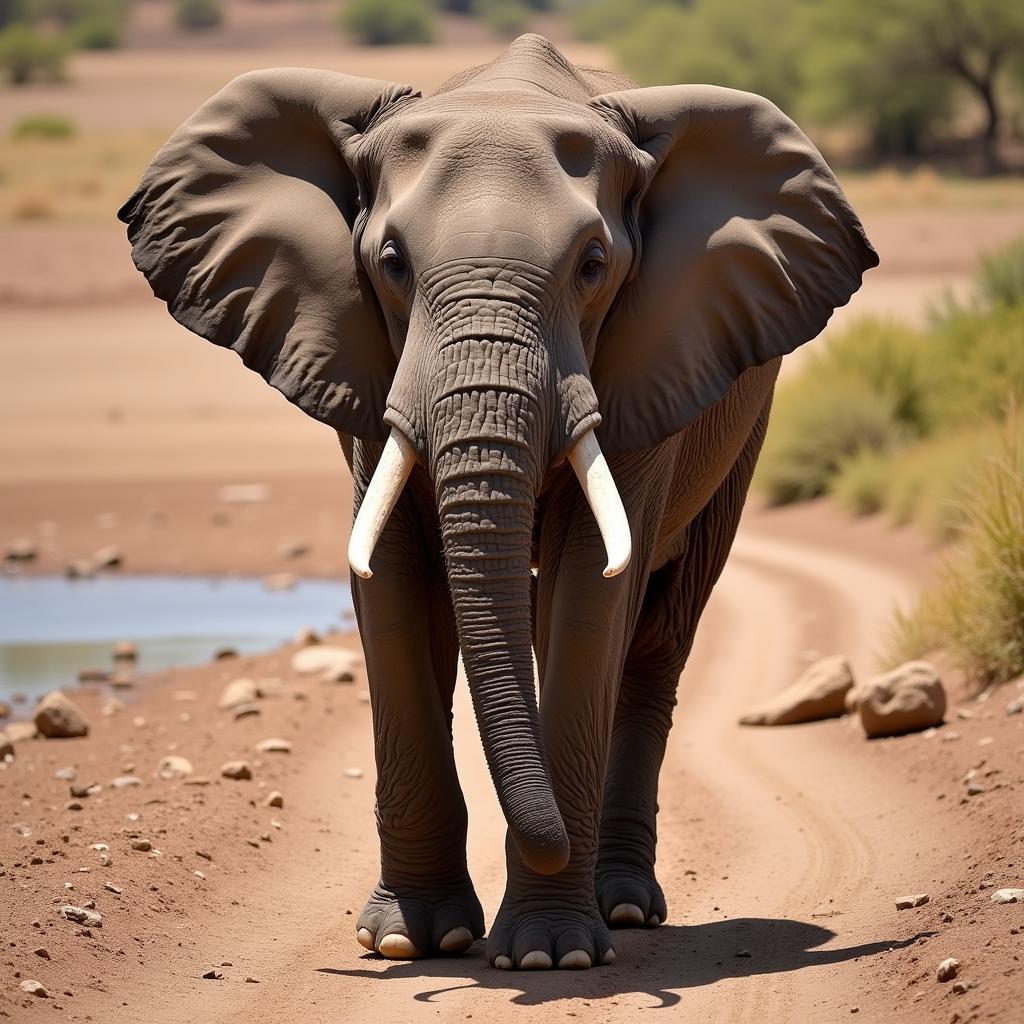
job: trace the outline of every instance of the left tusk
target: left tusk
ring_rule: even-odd
[[[568,457],[595,517],[605,545],[608,563],[602,574],[608,578],[618,575],[625,569],[631,559],[631,539],[629,523],[619,494],[607,463],[592,429],[586,433],[568,453]]]
[[[348,548],[348,558],[352,571],[362,579],[370,579],[373,574],[369,566],[370,559],[383,530],[399,498],[415,463],[415,454],[409,442],[401,431],[393,427],[384,447],[379,463],[372,477],[354,522]]]

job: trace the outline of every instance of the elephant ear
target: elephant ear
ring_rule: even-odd
[[[366,130],[394,103],[414,94],[405,86],[310,69],[277,69],[246,74],[232,81],[179,128],[150,164],[139,186],[117,215],[127,225],[134,262],[178,322],[207,340],[237,352],[243,361],[309,415],[335,428],[368,439],[384,439],[388,431],[382,418],[396,362],[372,287],[354,260],[352,231],[359,207],[357,183],[340,150],[346,140]]]
[[[605,452],[623,452],[653,446],[687,425],[724,396],[739,374],[789,352],[820,333],[835,308],[845,304],[860,285],[863,272],[879,262],[861,225],[821,155],[796,125],[770,102],[755,95],[713,86],[673,86],[626,90],[592,99],[597,111],[625,131],[644,154],[650,176],[636,213],[642,249],[635,277],[624,286],[598,340],[591,373],[604,419],[599,434]]]

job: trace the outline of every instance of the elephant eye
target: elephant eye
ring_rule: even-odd
[[[390,276],[397,279],[405,276],[408,268],[405,260],[395,243],[389,241],[382,250],[380,256],[381,264]]]
[[[585,283],[592,284],[601,277],[605,269],[605,255],[603,247],[598,243],[593,243],[585,252],[579,267],[579,275]]]

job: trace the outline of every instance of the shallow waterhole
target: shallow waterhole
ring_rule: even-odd
[[[351,624],[351,599],[347,581],[302,580],[289,590],[269,591],[256,579],[107,575],[92,580],[70,580],[60,577],[0,576],[0,698],[19,693],[29,698],[15,713],[28,714],[32,699],[50,690],[75,686],[81,669],[112,670],[112,645],[129,640],[138,650],[135,673],[206,663],[219,648],[230,647],[243,654],[261,653],[290,640],[305,626],[323,631]]]

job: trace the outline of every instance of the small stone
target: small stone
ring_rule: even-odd
[[[254,748],[257,752],[264,753],[292,753],[292,744],[286,739],[276,738],[269,738],[259,742]]]
[[[740,949],[734,953],[734,957],[739,958],[751,958],[751,951],[744,949]]]
[[[291,667],[294,672],[303,675],[318,674],[323,675],[331,671],[342,672],[351,672],[360,666],[362,659],[356,652],[342,647],[320,644],[302,648],[294,653],[291,660]]]
[[[221,971],[214,969],[210,969],[202,974],[202,978],[206,980],[223,980],[223,974]]]
[[[888,673],[874,679],[864,687],[859,704],[859,711],[862,727],[869,738],[898,735],[922,730],[942,723],[946,708],[946,697],[944,688],[936,670],[927,662],[918,661],[907,663]]]
[[[100,787],[93,784],[88,785],[70,785],[69,790],[71,797],[78,799],[83,799],[98,791]]]
[[[60,913],[68,920],[89,928],[98,928],[102,927],[102,917],[100,913],[93,909],[71,905],[63,905],[60,909]]]
[[[79,558],[71,561],[65,568],[65,574],[68,579],[90,579],[95,577],[97,569],[95,565],[90,559],[84,558]]]
[[[922,906],[929,902],[929,897],[926,893],[895,898],[895,905],[897,910],[901,910],[910,909]]]
[[[363,777],[363,773],[362,769],[355,767],[351,767],[344,770],[344,776],[350,778],[357,779]]]
[[[5,728],[4,733],[6,737],[13,745],[23,741],[35,739],[39,736],[39,731],[35,722],[31,721],[19,721],[9,723]]]
[[[110,882],[106,882],[103,887],[108,891],[116,895],[121,895],[123,891],[120,887]]]
[[[246,976],[244,980],[245,983],[259,984],[259,980],[254,977],[250,976]]]
[[[999,904],[1024,903],[1024,888],[1005,888],[997,890],[992,896],[991,902]]]
[[[79,811],[83,810],[83,804],[76,800],[72,800],[66,803],[65,808],[70,811]]]
[[[250,838],[246,839],[246,843],[254,848],[259,849],[261,845],[257,839]]]
[[[195,868],[192,873],[199,878],[205,880],[206,876],[204,872]]]
[[[1009,716],[1020,714],[1024,711],[1024,699],[1018,698],[1008,703],[1006,707],[1006,715]]]
[[[182,779],[192,774],[193,766],[187,758],[177,755],[168,755],[161,759],[158,766],[157,773],[160,778],[166,780]]]
[[[961,963],[955,958],[948,958],[940,962],[937,968],[937,981],[942,982],[952,981],[956,976]]]
[[[146,838],[135,838],[130,841],[131,849],[138,852],[149,852],[152,848],[152,843],[150,839]]]
[[[85,736],[89,731],[87,722],[77,706],[59,691],[53,691],[42,699],[36,709],[33,717],[36,728],[47,738],[69,738]]]
[[[97,550],[92,556],[92,560],[98,569],[107,569],[120,568],[123,563],[123,554],[120,548],[116,545],[107,545]]]
[[[235,707],[232,712],[232,716],[234,720],[240,720],[244,718],[258,716],[262,713],[260,707],[254,703],[248,704],[241,704]]]
[[[108,717],[126,710],[126,706],[123,702],[116,698],[110,697],[105,702],[101,710],[101,714]]]
[[[221,775],[226,778],[238,780],[247,780],[252,778],[252,772],[249,764],[244,760],[226,762],[220,769]]]
[[[297,633],[294,643],[301,647],[314,646],[322,643],[322,639],[319,633],[313,627],[305,627]]]
[[[136,776],[132,775],[125,775],[113,778],[110,784],[112,788],[119,789],[135,787],[142,785],[142,780]]]
[[[45,947],[40,946],[33,949],[34,955],[38,956],[43,959],[47,960],[51,959],[50,955],[48,951]]]
[[[35,542],[28,538],[17,538],[7,543],[5,550],[5,559],[10,562],[20,563],[33,561],[38,556],[38,548]]]
[[[215,662],[234,659],[239,657],[239,653],[236,648],[225,646],[215,650],[211,658]]]
[[[839,655],[819,660],[813,664],[794,682],[784,690],[739,719],[742,725],[783,725],[801,723],[841,716],[845,710],[845,696],[854,686],[852,671],[845,657]]]
[[[49,998],[49,994],[47,990],[38,980],[27,979],[20,982],[20,990],[25,993],[40,998]]]
[[[213,859],[212,854],[207,851],[197,849],[195,852],[197,856],[212,862]]]
[[[282,793],[275,790],[268,794],[264,802],[264,806],[275,808],[283,808],[284,804],[284,799]]]
[[[239,706],[253,703],[262,696],[260,688],[252,679],[240,678],[234,680],[227,685],[222,692],[218,702],[218,707],[227,710],[233,709]]]
[[[982,794],[985,792],[984,786],[976,782],[970,782],[967,786],[966,791],[968,796],[974,796]]]
[[[970,989],[971,985],[968,983],[961,981],[955,981],[952,986],[952,991],[956,994],[961,995],[966,993]]]

